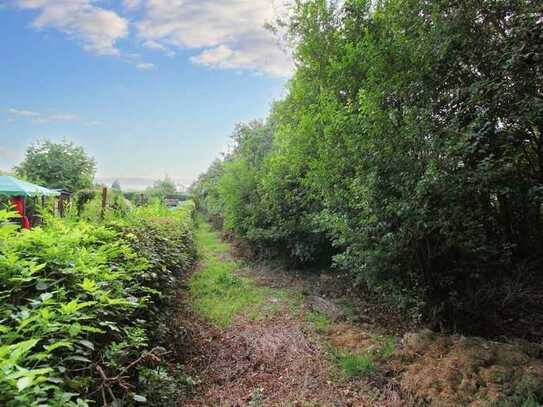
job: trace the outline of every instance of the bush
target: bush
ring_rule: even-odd
[[[225,227],[264,254],[282,254],[306,266],[323,259],[351,272],[358,282],[376,289],[393,288],[405,304],[416,304],[431,322],[480,334],[500,334],[499,321],[479,326],[487,308],[476,307],[481,290],[488,296],[496,282],[522,280],[543,288],[542,274],[526,276],[523,270],[540,270],[543,261],[542,172],[541,136],[543,129],[541,87],[543,81],[541,36],[543,29],[540,6],[536,1],[485,0],[480,2],[389,0],[378,2],[364,0],[332,1],[295,1],[288,20],[279,24],[295,46],[297,66],[285,99],[275,104],[267,122],[239,127],[234,134],[234,148],[223,160],[214,163],[192,188],[199,205],[215,218],[223,215]],[[489,301],[500,304],[499,294]]]
[[[108,402],[124,400],[130,404],[138,394],[137,366],[162,364],[164,350],[160,347],[168,333],[164,316],[179,275],[190,267],[194,254],[192,235],[191,206],[174,213],[158,207],[142,208],[124,217],[99,223],[82,220],[48,218],[45,226],[21,233],[6,222],[13,214],[0,210],[0,363],[0,404],[8,406],[30,406],[46,404],[52,406],[85,406],[93,401]]]

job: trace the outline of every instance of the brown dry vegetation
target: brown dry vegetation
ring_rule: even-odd
[[[523,343],[512,344],[489,341],[479,338],[438,335],[427,330],[421,333],[405,335],[404,345],[399,354],[398,368],[402,378],[402,387],[411,393],[428,400],[437,406],[486,406],[495,403],[509,403],[509,405],[519,405],[526,400],[528,395],[536,394],[541,397],[543,390],[543,347],[537,344]]]
[[[345,387],[336,384],[330,379],[333,368],[326,355],[325,350],[306,335],[301,328],[303,324],[297,317],[287,314],[281,315],[277,314],[266,321],[254,321],[240,320],[230,328],[216,336],[211,343],[204,338],[200,338],[202,352],[192,367],[197,371],[206,373],[202,387],[202,395],[186,403],[192,406],[206,406],[210,405],[225,406],[260,405],[273,406],[298,405],[367,405],[364,400]]]

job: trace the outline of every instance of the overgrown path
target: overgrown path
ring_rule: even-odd
[[[410,406],[428,405],[423,399],[430,400],[432,405],[454,406],[467,405],[492,405],[492,400],[506,400],[506,405],[537,405],[528,395],[543,384],[543,366],[533,350],[513,348],[509,345],[467,338],[438,336],[428,332],[406,336],[401,340],[370,323],[353,322],[347,307],[309,292],[301,279],[240,261],[232,256],[230,245],[222,241],[207,223],[201,223],[197,231],[197,240],[201,257],[198,268],[188,281],[190,304],[196,323],[189,328],[193,353],[187,363],[188,373],[200,380],[193,399],[182,404],[192,406]]]
[[[361,399],[340,382],[337,370],[328,356],[327,351],[317,337],[302,306],[301,294],[295,289],[275,288],[257,283],[253,270],[231,256],[229,244],[220,241],[219,236],[206,224],[201,224],[196,235],[201,255],[199,268],[189,281],[192,306],[197,315],[209,322],[205,328],[201,328],[195,345],[201,349],[192,360],[192,368],[202,381],[199,391],[200,397],[187,404],[192,405],[212,406],[263,405],[335,405],[361,404]],[[324,320],[315,322],[323,324]]]

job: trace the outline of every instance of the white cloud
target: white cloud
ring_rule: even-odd
[[[45,114],[32,111],[28,110],[10,108],[6,110],[8,114],[12,119],[17,118],[28,119],[35,123],[41,124],[59,121],[67,122],[72,121],[78,121],[79,119],[78,115],[67,113],[49,113]]]
[[[275,40],[274,35],[264,28],[266,23],[274,20],[275,12],[272,0],[177,0],[142,0],[146,15],[137,24],[138,33],[146,46],[154,49],[175,47],[199,50],[199,54],[190,59],[195,63],[221,69],[249,69],[279,76],[289,76],[292,66],[290,58],[281,51]]]
[[[142,70],[152,70],[156,68],[156,67],[154,64],[150,63],[140,63],[136,65],[136,68]]]
[[[149,40],[151,41],[145,41],[143,44],[144,47],[150,49],[158,50],[162,51],[166,51],[168,49],[165,46],[155,41]]]
[[[7,110],[7,111],[10,116],[17,116],[30,118],[39,117],[40,115],[41,114],[31,111],[11,108]]]
[[[193,63],[219,69],[246,70],[278,76],[289,76],[292,70],[292,60],[278,46],[274,35],[265,28],[266,23],[273,22],[277,12],[276,5],[290,0],[120,0],[130,17],[131,23],[109,8],[113,2],[102,0],[9,0],[14,6],[38,12],[31,25],[39,29],[53,28],[64,33],[80,42],[85,50],[101,55],[119,55],[140,69],[153,69],[155,65],[135,60],[118,49],[118,41],[128,36],[132,26],[144,48],[159,51],[170,57],[174,57],[176,48],[193,50],[194,54],[190,59]]]
[[[142,0],[123,0],[123,6],[130,10],[136,9],[140,7],[142,4]]]
[[[37,28],[51,27],[63,32],[81,41],[85,50],[101,55],[120,55],[115,43],[128,35],[128,22],[114,12],[95,6],[92,0],[14,0],[16,6],[26,9],[37,10],[39,13],[32,23]]]

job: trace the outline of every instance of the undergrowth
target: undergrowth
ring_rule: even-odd
[[[375,363],[373,357],[371,353],[363,353],[359,354],[347,353],[338,357],[338,363],[340,367],[347,377],[354,377],[366,375],[369,375],[374,372],[375,368]]]
[[[310,312],[306,314],[306,318],[316,333],[323,335],[327,333],[332,326],[332,321],[325,315],[321,313],[317,312]]]
[[[379,364],[387,360],[393,356],[396,350],[396,341],[394,337],[376,335],[372,336],[371,343],[372,344],[363,349],[350,349],[339,346],[335,346],[327,340],[334,334],[334,322],[326,315],[320,312],[313,311],[306,314],[305,318],[310,328],[324,339],[326,343],[332,359],[335,361],[340,370],[346,378],[351,378],[363,376],[371,376],[375,371]]]
[[[200,220],[197,227],[196,238],[201,263],[200,270],[192,275],[189,282],[192,304],[197,313],[221,327],[227,327],[233,322],[234,318],[242,313],[251,319],[261,319],[273,313],[289,302],[288,295],[285,291],[257,286],[253,280],[237,275],[235,272],[243,267],[241,263],[232,259],[228,256],[229,244],[221,241],[216,232],[213,231],[208,223]]]
[[[354,351],[331,347],[332,354],[336,357],[337,363],[344,375],[350,378],[362,376],[371,376],[376,370],[378,366],[393,356],[396,350],[395,338],[375,335],[372,339],[374,344],[367,348]]]

